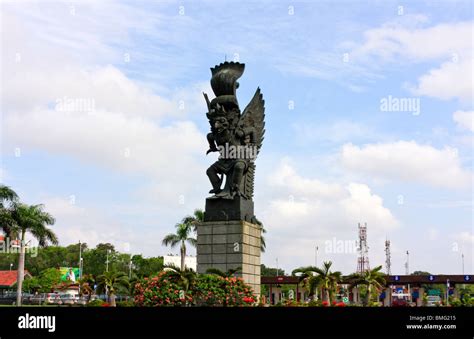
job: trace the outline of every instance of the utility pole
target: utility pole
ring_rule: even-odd
[[[278,277],[279,270],[278,265],[278,258],[276,258],[276,276]]]
[[[391,256],[390,245],[390,241],[387,239],[385,242],[385,246],[386,262],[385,260],[386,267],[386,271],[387,275],[391,275]]]
[[[108,259],[109,257],[110,249],[107,250],[106,263],[106,272],[108,272],[109,266],[109,259]]]
[[[315,248],[315,267],[318,267],[318,252],[319,248],[317,245]]]
[[[82,256],[82,245],[80,240],[79,242],[79,281],[82,277],[82,259],[83,261]]]
[[[406,275],[409,275],[409,252],[407,249],[406,253],[407,257],[405,265],[406,271]],[[409,299],[411,303],[412,298],[411,295],[410,284],[407,285],[408,289]]]
[[[462,256],[462,274],[464,275],[465,274],[464,267],[464,254],[463,252],[461,258]]]
[[[130,254],[129,269],[129,280],[131,280],[132,263],[132,254]]]

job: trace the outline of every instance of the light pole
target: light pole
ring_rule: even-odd
[[[13,264],[14,263],[10,263],[10,272],[12,270]]]
[[[130,254],[129,269],[129,280],[131,280],[132,263],[132,255]]]
[[[106,263],[106,272],[108,272],[109,266],[109,259],[110,249],[107,250]]]
[[[278,267],[278,258],[276,258],[276,276],[278,277],[279,270]]]
[[[463,252],[461,258],[462,256],[462,273],[464,276],[465,271],[464,270],[464,254]]]
[[[80,240],[79,242],[79,281],[82,277],[82,261],[83,263],[82,254],[82,245]]]
[[[315,248],[315,267],[317,267],[318,263],[317,257],[318,259],[318,252],[319,248],[317,245]]]

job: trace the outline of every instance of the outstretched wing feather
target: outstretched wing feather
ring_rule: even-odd
[[[256,137],[255,141],[258,151],[259,151],[262,145],[264,137],[265,129],[265,120],[264,122],[265,114],[265,108],[264,106],[265,102],[259,88],[258,87],[251,101],[244,110],[242,114],[241,120],[245,128],[251,127],[255,128]]]

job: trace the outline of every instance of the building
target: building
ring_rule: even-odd
[[[163,259],[164,265],[174,265],[178,267],[182,266],[181,265],[181,256],[179,255],[165,255],[167,256],[163,256]],[[185,266],[195,271],[196,273],[197,265],[196,256],[186,256],[185,259]]]
[[[15,289],[14,288],[15,283],[16,285],[18,272],[17,270],[9,270],[7,271],[0,271],[0,295],[3,295],[6,291]],[[27,271],[25,271],[25,278],[32,278],[31,274]]]

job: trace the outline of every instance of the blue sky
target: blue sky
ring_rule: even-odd
[[[64,245],[80,240],[92,245],[109,240],[119,249],[152,256],[178,252],[161,246],[161,240],[183,216],[203,206],[209,186],[204,170],[214,161],[213,155],[205,156],[208,125],[202,91],[211,94],[209,68],[227,59],[247,64],[237,96],[244,107],[259,85],[266,101],[266,138],[257,163],[256,212],[268,230],[263,264],[274,266],[278,257],[279,265],[288,271],[298,266],[314,263],[314,248],[319,245],[319,261],[332,259],[335,267],[347,274],[356,268],[356,254],[331,249],[333,241],[351,242],[357,238],[357,222],[368,222],[371,266],[383,264],[385,238],[392,242],[392,272],[404,274],[405,252],[410,250],[410,271],[425,270],[434,273],[461,273],[461,254],[465,255],[465,271],[473,273],[473,191],[472,4],[468,1],[403,2],[355,1],[202,2],[146,1],[64,2],[4,1],[2,5],[2,160],[1,165],[2,182],[14,188],[27,203],[42,203],[58,219],[54,227]],[[419,114],[408,109],[381,110],[381,101],[390,97],[420,104]],[[93,101],[92,113],[77,106],[66,112],[55,105],[65,99]]]

